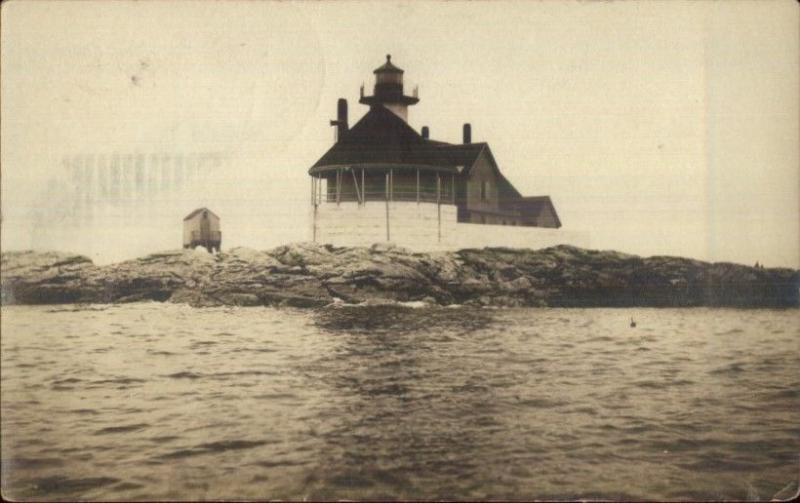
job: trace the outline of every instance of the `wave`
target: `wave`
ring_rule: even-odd
[[[157,457],[161,459],[177,459],[207,454],[212,454],[235,450],[249,449],[261,446],[267,444],[267,441],[230,440],[212,442],[200,444],[194,447],[186,449],[179,449]]]
[[[244,370],[240,371],[230,372],[208,373],[206,374],[188,371],[183,371],[163,376],[174,379],[199,379],[208,378],[212,379],[227,378],[239,376],[268,376],[277,375],[277,372],[273,371],[253,370]]]
[[[125,433],[137,431],[144,429],[151,425],[143,423],[141,424],[136,424],[120,426],[107,427],[96,431],[94,435],[103,435],[110,434]]]

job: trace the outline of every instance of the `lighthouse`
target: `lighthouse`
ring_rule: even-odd
[[[373,71],[375,78],[373,94],[367,97],[362,84],[359,101],[370,109],[351,127],[346,99],[342,98],[337,101],[337,117],[329,123],[336,128],[336,141],[308,171],[311,178],[311,238],[314,242],[348,246],[360,246],[389,241],[416,250],[452,249],[487,246],[539,247],[563,243],[586,245],[569,239],[567,234],[560,230],[561,223],[549,196],[524,197],[501,172],[487,143],[474,140],[472,125],[463,124],[461,143],[453,144],[432,139],[430,127],[424,127],[418,132],[408,124],[408,107],[420,102],[416,90],[409,96],[404,93],[403,71],[392,63],[391,56],[387,54],[385,63]]]
[[[415,89],[414,96],[408,96],[404,95],[403,77],[404,71],[396,66],[391,61],[391,55],[386,54],[386,63],[373,71],[375,78],[374,90],[372,96],[365,96],[363,87],[362,85],[359,103],[371,106],[381,105],[388,109],[408,123],[408,107],[420,102]]]

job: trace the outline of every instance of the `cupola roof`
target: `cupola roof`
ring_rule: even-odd
[[[398,67],[391,63],[391,55],[387,53],[386,58],[386,63],[374,70],[374,74],[383,73],[404,73],[404,71]]]

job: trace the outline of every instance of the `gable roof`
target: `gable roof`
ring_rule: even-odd
[[[522,196],[521,194],[505,176],[500,172],[498,167],[498,196],[501,205],[510,202],[519,200]]]
[[[200,208],[196,209],[193,211],[183,219],[184,221],[192,219],[195,216],[201,212],[206,211],[213,216],[219,220],[219,216],[217,215],[212,211],[207,208],[203,207]]]
[[[434,150],[434,154],[440,159],[455,166],[462,166],[464,169],[463,173],[466,174],[475,163],[482,151],[488,150],[488,144],[484,143],[474,143],[458,145],[441,142],[431,142],[431,146]]]

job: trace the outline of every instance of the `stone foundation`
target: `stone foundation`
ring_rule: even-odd
[[[339,203],[322,203],[316,207],[316,217],[312,214],[311,240],[318,243],[342,246],[369,246],[373,244],[389,242],[416,251],[443,251],[469,248],[500,247],[537,249],[562,244],[584,247],[590,246],[588,235],[560,229],[462,223],[457,223],[457,209],[455,205],[445,204],[406,202],[390,202],[387,207],[386,202],[369,202],[363,205],[353,202]]]

